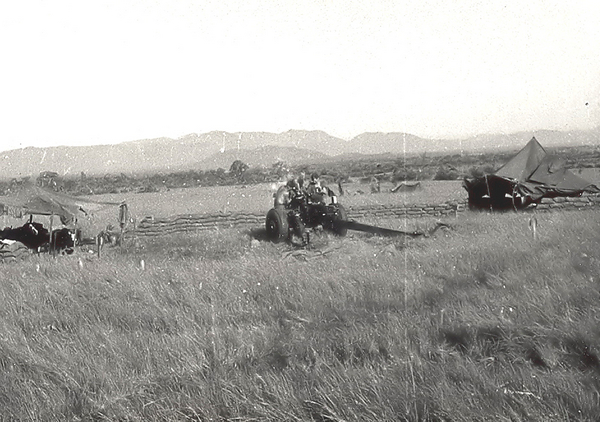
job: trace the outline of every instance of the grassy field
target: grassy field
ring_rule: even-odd
[[[141,219],[145,216],[166,217],[175,215],[242,211],[254,213],[266,213],[272,205],[276,184],[258,184],[254,185],[221,186],[186,188],[164,190],[159,192],[94,195],[88,198],[95,200],[115,202],[126,200],[132,212]],[[461,180],[443,181],[425,180],[420,182],[422,188],[413,192],[401,193],[391,193],[390,189],[395,185],[389,182],[381,182],[381,193],[371,194],[369,183],[362,183],[357,179],[344,185],[348,194],[339,198],[341,203],[348,207],[395,204],[435,204],[451,201],[464,200],[468,197]],[[600,173],[598,169],[573,169],[574,173],[594,183],[600,183]],[[114,221],[114,210],[108,209],[98,213],[98,219],[105,220],[107,216]],[[329,186],[337,193],[338,189],[336,185]]]
[[[166,191],[151,193],[95,195],[90,198],[95,200],[117,202],[126,200],[131,211],[140,218],[145,216],[164,217],[182,214],[190,214],[232,212],[266,213],[273,205],[273,194],[276,190],[276,185],[268,184],[242,186],[223,186],[173,189]],[[447,201],[466,199],[467,195],[461,185],[462,181],[422,181],[422,188],[413,192],[399,193],[391,193],[390,189],[394,186],[390,183],[381,183],[381,193],[370,194],[369,184],[351,183],[345,186],[350,193],[338,199],[347,207],[368,206],[384,204],[435,204]],[[106,209],[98,213],[98,220],[115,219],[116,211],[113,209]],[[360,195],[359,191],[365,192]]]
[[[598,328],[600,289],[600,218],[595,211],[539,214],[539,238],[534,241],[528,229],[530,215],[467,213],[449,221],[452,228],[422,239],[384,238],[354,233],[343,239],[317,234],[306,251],[264,241],[260,227],[249,231],[224,230],[196,235],[181,235],[128,243],[123,251],[107,249],[101,261],[93,253],[55,258],[39,256],[23,262],[0,264],[4,282],[0,283],[2,336],[0,344],[0,420],[239,421],[499,421],[596,421],[600,412],[600,332]],[[399,222],[372,220],[379,225],[394,226]]]
[[[273,204],[273,194],[277,189],[277,184],[258,184],[243,186],[221,186],[172,189],[149,193],[110,194],[89,196],[91,200],[114,202],[126,201],[132,214],[138,222],[145,217],[163,218],[178,215],[212,213],[230,213],[241,212],[259,214],[266,214]],[[394,185],[389,182],[382,182],[380,193],[371,194],[369,183],[361,183],[358,179],[344,185],[347,193],[338,199],[347,209],[380,205],[423,204],[439,204],[449,201],[463,201],[467,199],[467,193],[462,186],[462,180],[443,181],[421,180],[421,188],[412,192],[389,192]],[[87,236],[94,236],[108,225],[118,226],[118,211],[116,207],[108,207],[96,212],[88,219],[81,220],[79,224]],[[598,169],[572,170],[578,175],[600,185],[600,174]],[[24,221],[4,218],[4,226],[20,226]],[[48,225],[50,220],[45,217],[35,217],[42,223]],[[331,186],[337,192],[337,186]]]
[[[240,212],[266,214],[273,204],[273,194],[277,189],[277,184],[259,184],[244,186],[223,186],[171,189],[159,192],[143,193],[95,195],[88,198],[99,201],[117,202],[126,201],[132,214],[138,221],[147,216],[162,218],[185,214],[222,213]],[[438,204],[450,201],[462,201],[467,199],[467,193],[462,186],[462,180],[445,181],[421,180],[421,188],[412,192],[389,192],[394,185],[388,182],[381,183],[381,192],[372,194],[368,183],[353,182],[345,184],[346,194],[338,199],[346,208],[366,207],[381,205],[424,204]],[[87,221],[82,221],[81,225],[90,233],[94,235],[108,224],[117,225],[117,207],[108,207],[97,212]],[[595,183],[600,184],[600,175],[597,169],[583,169],[580,171],[575,169],[575,173]],[[9,222],[13,225],[18,225],[18,222]],[[331,186],[337,192],[338,187]]]

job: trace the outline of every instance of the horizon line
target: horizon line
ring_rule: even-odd
[[[258,131],[237,131],[231,132],[224,130],[212,130],[204,132],[190,132],[184,135],[178,137],[160,136],[149,138],[141,138],[125,141],[110,143],[74,144],[62,144],[46,146],[38,146],[30,145],[17,148],[13,148],[0,150],[0,152],[5,152],[29,149],[45,149],[73,147],[71,148],[102,146],[114,146],[122,144],[157,140],[161,139],[180,140],[189,136],[194,135],[199,136],[214,133],[220,133],[232,135],[250,133],[266,133],[280,135],[290,132],[322,132],[329,136],[348,142],[362,135],[369,134],[381,134],[385,135],[394,134],[410,135],[424,140],[437,141],[459,141],[466,140],[483,136],[496,136],[500,135],[507,136],[520,134],[529,132],[533,135],[538,132],[557,132],[561,133],[580,132],[592,132],[600,130],[600,125],[587,129],[575,129],[571,130],[549,129],[519,130],[508,132],[482,132],[462,137],[426,137],[414,134],[410,132],[394,131],[389,132],[381,131],[368,131],[362,132],[350,138],[344,138],[333,135],[322,129],[290,129],[280,132]]]

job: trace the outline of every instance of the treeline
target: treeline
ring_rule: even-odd
[[[381,181],[394,182],[420,180],[453,180],[493,173],[513,156],[514,152],[442,155],[425,153],[403,157],[395,156],[382,156],[364,157],[327,162],[290,166],[281,161],[269,167],[251,167],[239,160],[234,161],[228,170],[221,168],[206,170],[193,170],[145,175],[109,174],[102,176],[89,176],[84,173],[60,177],[58,173],[50,171],[43,172],[34,180],[29,177],[7,181],[0,181],[0,194],[16,189],[19,185],[30,183],[75,195],[94,195],[112,193],[129,193],[156,192],[169,189],[206,186],[219,186],[273,182],[282,180],[289,174],[299,175],[304,172],[307,176],[316,173],[329,182],[356,180],[369,181],[374,177]],[[551,152],[564,158],[567,168],[595,167],[600,165],[600,153],[582,147],[557,150]]]
[[[5,181],[0,181],[0,195],[17,189],[23,185],[33,184],[74,195],[97,195],[111,193],[131,193],[156,192],[176,188],[208,186],[221,186],[241,184],[253,184],[277,181],[284,177],[290,170],[283,162],[277,163],[269,168],[251,168],[237,159],[228,170],[221,168],[206,170],[193,170],[178,172],[160,173],[145,175],[109,174],[101,176],[88,176],[83,172],[79,175],[60,176],[57,172],[49,171],[42,172],[37,178],[27,177]]]

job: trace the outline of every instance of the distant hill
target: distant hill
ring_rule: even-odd
[[[129,174],[199,170],[222,167],[227,169],[236,158],[252,166],[273,164],[278,161],[284,161],[289,164],[319,162],[346,157],[357,159],[364,155],[434,153],[478,152],[519,149],[534,136],[546,147],[593,145],[600,145],[600,127],[592,130],[563,132],[546,130],[508,134],[480,135],[465,139],[437,140],[421,138],[410,134],[398,133],[364,133],[348,141],[331,136],[322,131],[292,130],[278,134],[267,132],[232,133],[217,131],[201,134],[190,134],[177,139],[165,138],[132,141],[113,145],[101,145],[81,147],[26,148],[0,152],[0,178],[36,177],[41,171],[54,171],[62,175],[79,175],[82,171],[89,175],[116,174],[122,173]]]
[[[212,154],[222,150],[226,151],[242,149],[247,150],[251,150],[269,145],[283,147],[292,147],[307,150],[315,150],[327,155],[338,155],[348,150],[348,141],[335,137],[329,135],[322,131],[291,130],[278,134],[267,132],[242,132],[232,133],[220,131],[215,131],[203,134],[188,134],[175,141],[182,144],[189,144],[200,146],[207,152]],[[148,141],[137,141],[144,143]]]
[[[320,152],[312,150],[288,147],[274,146],[266,146],[253,149],[228,150],[222,153],[218,152],[207,159],[199,163],[199,167],[204,168],[220,168],[228,169],[233,162],[239,159],[251,167],[255,167],[264,166],[269,167],[275,163],[282,161],[289,165],[295,165],[307,163],[313,163],[326,161],[333,158]]]
[[[388,133],[374,132],[368,132],[357,136],[349,141],[348,148],[345,153],[375,154],[388,153],[395,154],[412,153],[443,148],[442,142],[420,138],[414,135],[397,132]]]
[[[465,139],[460,142],[462,148],[466,151],[477,151],[488,150],[491,148],[499,150],[518,149],[522,148],[534,135],[543,147],[548,148],[570,146],[593,145],[600,145],[600,126],[594,129],[585,131],[572,131],[566,132],[551,130],[525,131],[509,134],[488,134],[480,135]]]
[[[62,175],[79,175],[82,171],[90,175],[123,173],[128,174],[138,174],[162,171],[169,172],[222,167],[227,168],[236,159],[256,161],[258,148],[262,148],[263,157],[259,164],[268,165],[279,161],[279,156],[288,157],[286,162],[291,163],[301,158],[315,158],[343,151],[347,141],[330,136],[321,131],[289,131],[279,134],[265,132],[237,133],[219,132],[215,131],[203,134],[190,134],[177,139],[165,138],[132,141],[113,145],[101,145],[82,147],[73,147],[27,148],[7,151],[0,153],[0,178],[17,178],[29,176],[35,177],[42,171],[55,171]],[[288,151],[268,150],[267,146],[288,148]],[[223,160],[233,158],[228,164]],[[267,162],[273,156],[273,163]],[[223,154],[217,159],[217,153]],[[315,151],[308,154],[307,150]]]
[[[544,130],[519,132],[510,134],[483,134],[464,139],[425,139],[413,135],[400,133],[364,133],[352,139],[347,145],[349,151],[346,153],[374,154],[389,153],[397,155],[430,152],[453,154],[460,152],[483,152],[509,150],[520,150],[534,135],[543,146],[548,148],[564,146],[600,145],[600,126],[592,130],[584,131],[573,131],[567,132]]]

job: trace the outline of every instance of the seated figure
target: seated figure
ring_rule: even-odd
[[[316,203],[322,203],[326,202],[327,190],[326,188],[322,187],[317,173],[313,173],[309,184],[306,189],[307,196],[311,202]]]

